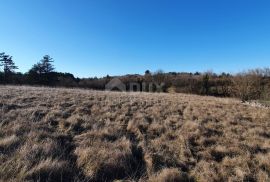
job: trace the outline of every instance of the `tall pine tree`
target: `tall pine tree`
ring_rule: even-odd
[[[43,68],[43,73],[44,73],[46,74],[54,71],[54,68],[52,64],[54,62],[53,59],[53,57],[52,59],[49,55],[45,55],[41,61],[40,63],[42,68]]]
[[[54,63],[53,58],[52,59],[49,55],[45,55],[42,59],[29,70],[28,77],[30,81],[31,79],[31,83],[35,84],[48,85],[53,85],[57,78],[55,78],[54,70],[55,70],[54,66],[52,65],[53,61]]]
[[[0,67],[4,66],[3,67],[3,69],[4,73],[2,74],[0,82],[3,83],[10,83],[12,82],[12,78],[14,75],[15,70],[19,68],[16,66],[15,65],[14,60],[13,62],[12,56],[7,55],[4,53],[0,53]]]
[[[4,53],[0,53],[0,66],[3,66],[3,69],[5,74],[9,74],[14,72],[14,70],[18,69],[17,65],[16,67],[14,62],[14,60],[13,62],[12,56],[7,55]]]

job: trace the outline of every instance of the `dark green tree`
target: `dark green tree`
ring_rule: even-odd
[[[40,62],[39,64],[38,62],[38,66],[40,69],[41,73],[47,74],[53,72],[55,70],[53,65],[51,64],[55,61],[53,61],[53,57],[52,59],[49,55],[45,55],[41,61]]]
[[[14,70],[18,69],[17,65],[16,67],[14,62],[14,60],[13,62],[12,56],[7,55],[4,53],[0,53],[0,66],[1,66],[5,67],[3,69],[5,74],[9,74],[14,72]]]
[[[55,70],[53,64],[52,66],[53,61],[54,63],[53,58],[52,59],[49,55],[45,55],[41,61],[34,65],[33,66],[30,70],[30,72],[34,72],[38,74],[47,74],[53,72]]]
[[[147,75],[151,74],[150,70],[146,70],[145,73],[145,75]]]
[[[0,53],[0,64],[1,68],[3,65],[3,73],[1,73],[0,82],[3,83],[12,83],[13,79],[12,77],[15,77],[15,70],[19,68],[15,65],[15,64],[12,58],[12,56],[10,56],[4,53]]]
[[[28,78],[32,85],[33,84],[50,85],[54,85],[56,81],[57,77],[54,71],[55,69],[52,63],[54,62],[52,58],[48,55],[45,55],[41,61],[36,64],[29,70],[28,74]]]

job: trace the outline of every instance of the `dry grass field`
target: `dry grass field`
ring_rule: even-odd
[[[188,181],[210,182],[219,181],[270,181],[270,110],[246,105],[237,100],[179,94],[166,94],[101,92],[75,89],[63,89],[24,87],[0,86],[0,181],[141,181],[159,182]]]

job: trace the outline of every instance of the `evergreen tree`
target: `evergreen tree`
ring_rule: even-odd
[[[13,62],[12,56],[7,55],[4,53],[0,53],[0,64],[1,68],[3,65],[3,70],[4,72],[0,74],[0,83],[12,83],[14,79],[15,75],[16,76],[14,72],[19,67],[15,66],[14,60]]]
[[[151,74],[150,70],[146,70],[145,73],[145,75],[147,75]]]
[[[54,83],[56,80],[57,79],[54,73],[54,66],[52,65],[53,61],[54,63],[53,58],[52,59],[49,55],[45,55],[41,61],[36,64],[29,70],[28,75],[28,79],[30,80],[31,84],[51,85],[54,85]]]
[[[37,74],[48,74],[54,71],[55,69],[53,65],[52,66],[53,61],[54,63],[53,58],[52,59],[49,55],[45,55],[41,61],[36,64],[31,68],[29,72],[33,72]]]
[[[2,66],[5,68],[3,69],[5,74],[9,74],[14,72],[15,69],[18,69],[17,65],[16,67],[14,61],[12,60],[12,56],[7,55],[4,53],[0,53],[0,66]]]
[[[52,64],[54,61],[52,60],[54,59],[49,56],[50,55],[45,55],[41,61],[41,67],[43,68],[43,72],[46,74],[47,73],[53,72],[54,70],[54,68]]]

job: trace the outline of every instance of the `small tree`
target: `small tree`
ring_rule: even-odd
[[[227,97],[225,96],[230,96],[230,89],[232,82],[231,84],[231,79],[229,74],[225,74],[221,73],[223,74],[219,77],[218,84],[221,88],[221,95]]]
[[[202,85],[202,93],[208,95],[209,93],[209,87],[210,89],[209,80],[210,78],[208,73],[203,76]]]
[[[155,82],[157,83],[160,84],[165,81],[165,75],[163,71],[164,70],[159,70],[157,71],[153,74],[154,83]]]
[[[162,70],[160,70],[156,71],[153,75],[153,80],[155,84],[152,86],[154,86],[153,90],[154,89],[153,91],[163,92],[166,91],[169,85],[170,84],[165,83],[166,79],[166,76]]]
[[[232,94],[238,97],[243,101],[245,101],[255,99],[259,99],[261,95],[262,90],[261,85],[261,77],[258,75],[250,72],[248,73],[242,73],[237,75],[232,78]]]
[[[147,75],[151,74],[150,70],[146,70],[145,73],[145,75]]]
[[[32,72],[40,75],[44,73],[44,69],[41,63],[36,63],[38,64],[34,64],[32,68],[31,68],[29,72]]]

